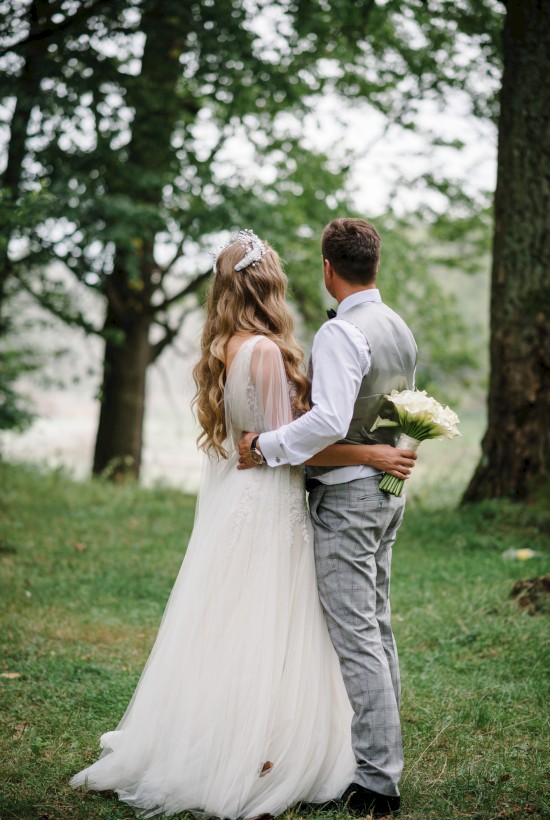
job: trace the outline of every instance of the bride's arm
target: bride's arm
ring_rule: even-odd
[[[407,478],[415,464],[416,454],[413,450],[399,450],[391,445],[381,444],[363,445],[357,444],[334,444],[321,451],[305,463],[311,466],[327,466],[331,467],[346,466],[366,465],[400,478]]]

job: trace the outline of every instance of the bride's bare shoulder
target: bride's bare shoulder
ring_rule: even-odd
[[[228,372],[237,353],[243,345],[257,334],[245,333],[235,333],[227,342],[225,350],[226,369]]]

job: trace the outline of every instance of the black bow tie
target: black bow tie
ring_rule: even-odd
[[[333,308],[326,310],[327,316],[329,320],[335,318],[337,315],[337,313]]]

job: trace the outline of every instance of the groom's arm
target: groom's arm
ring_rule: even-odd
[[[305,463],[311,466],[330,467],[354,466],[358,465],[371,467],[380,472],[385,472],[402,479],[408,478],[415,464],[417,454],[410,450],[401,450],[387,444],[344,444],[335,443],[310,459]]]
[[[352,416],[355,401],[362,380],[370,365],[370,350],[364,335],[352,325],[341,320],[334,319],[323,325],[315,337],[312,352],[313,369],[312,398],[312,409],[295,421],[274,431],[262,433],[259,438],[259,447],[269,465],[274,467],[286,464],[297,465],[302,464],[317,453],[346,436]]]

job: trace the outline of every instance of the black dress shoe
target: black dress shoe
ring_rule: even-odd
[[[364,816],[371,815],[376,818],[382,817],[390,815],[395,816],[400,813],[400,797],[380,794],[370,790],[356,783],[352,783],[345,791],[341,798],[343,804],[343,808],[350,814],[357,816]]]

